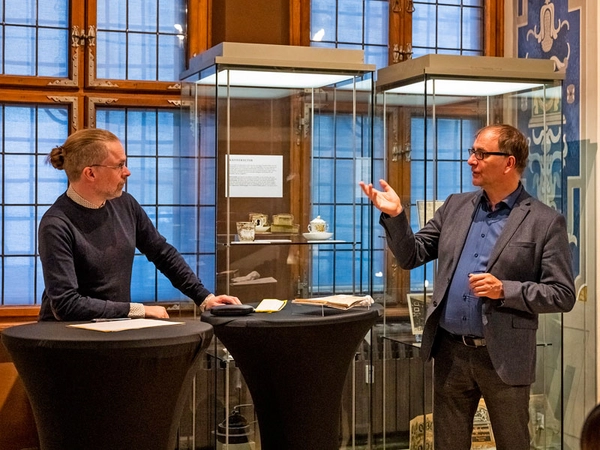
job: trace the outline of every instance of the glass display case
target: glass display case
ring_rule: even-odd
[[[363,51],[254,44],[223,43],[190,60],[190,69],[184,74],[183,99],[185,110],[190,112],[189,136],[184,137],[188,146],[198,151],[199,226],[206,231],[206,240],[198,244],[206,264],[214,267],[216,292],[239,296],[243,302],[255,302],[265,298],[289,299],[332,293],[368,292],[370,280],[362,265],[368,259],[364,243],[369,242],[368,227],[363,227],[365,205],[360,202],[357,181],[371,172],[372,74],[374,67],[363,63]],[[310,223],[316,220],[326,222],[313,230]]]
[[[199,228],[198,257],[204,274],[215,273],[214,281],[203,274],[203,281],[214,293],[236,295],[243,303],[257,303],[264,299],[290,300],[337,294],[370,294],[371,207],[362,200],[358,180],[370,179],[372,168],[373,98],[373,65],[365,64],[362,50],[350,50],[239,43],[223,43],[193,58],[189,69],[182,76],[183,142],[183,147],[189,149],[191,182],[196,183],[200,196],[193,221]],[[239,413],[252,422],[252,407],[232,393],[229,380],[236,379],[235,363],[224,356],[216,341],[210,357],[210,366],[218,369],[218,398],[213,409],[213,430],[227,424],[226,418]],[[352,440],[356,423],[348,410],[342,441]],[[212,448],[221,448],[223,437],[214,430]],[[252,429],[252,448],[259,449],[260,439]],[[354,405],[353,389],[348,389],[344,401]],[[368,415],[362,430],[368,433]]]
[[[564,191],[563,159],[566,144],[563,140],[561,98],[563,73],[555,72],[553,61],[433,54],[400,63],[377,71],[376,91],[377,118],[383,126],[383,137],[387,151],[386,170],[388,182],[398,192],[407,211],[413,230],[417,230],[433,217],[435,211],[450,193],[474,190],[467,161],[476,131],[487,124],[508,123],[520,129],[527,137],[530,147],[529,163],[523,174],[522,182],[530,193],[560,212],[566,211]],[[384,365],[398,363],[410,348],[418,348],[427,303],[435,283],[435,261],[412,271],[400,270],[389,253],[385,258],[383,301],[386,307],[386,325],[381,333],[388,349],[401,348],[405,350],[382,352],[383,374],[390,373]],[[559,448],[561,428],[562,348],[562,316],[558,314],[544,314],[539,317],[537,379],[531,391],[531,420],[532,448]],[[431,374],[425,362],[421,361],[423,369],[418,382],[411,381],[409,397],[419,390],[423,398],[418,408],[394,421],[385,419],[390,407],[385,402],[402,402],[389,393],[397,388],[398,376],[377,379],[384,394],[382,436],[390,443],[410,429],[421,436],[411,435],[409,439],[424,442],[426,426],[413,426],[420,420],[421,424],[432,413]],[[485,424],[478,424],[475,428],[485,435]]]

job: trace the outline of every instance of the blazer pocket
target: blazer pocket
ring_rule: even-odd
[[[516,241],[514,242],[509,242],[507,246],[493,265],[492,272],[496,271],[498,278],[519,281],[531,280],[536,276],[537,258],[536,243],[529,241]]]
[[[509,242],[508,247],[512,247],[529,248],[535,248],[536,244],[535,242],[527,241],[513,241]]]
[[[538,330],[538,317],[536,316],[532,317],[528,317],[514,316],[512,320],[512,327],[522,329],[531,329]]]

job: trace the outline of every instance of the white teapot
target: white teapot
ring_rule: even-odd
[[[317,216],[317,217],[310,221],[309,225],[308,226],[308,231],[312,233],[323,233],[328,231],[328,225],[326,221],[320,218],[320,216]]]

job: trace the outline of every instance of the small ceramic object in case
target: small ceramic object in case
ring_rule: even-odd
[[[328,228],[328,225],[326,221],[320,218],[320,216],[318,216],[312,220],[309,224],[308,227],[308,231],[312,233],[323,233],[327,232]]]

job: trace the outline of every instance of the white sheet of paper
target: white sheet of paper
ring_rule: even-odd
[[[283,198],[283,155],[230,155],[226,161],[227,167],[226,184],[226,196],[232,197],[247,198],[253,197],[256,198]]]
[[[184,324],[184,322],[175,322],[153,319],[134,319],[130,320],[121,320],[80,324],[67,325],[70,327],[105,332],[114,332],[128,330],[156,327]]]
[[[287,301],[286,300],[272,299],[263,299],[255,309],[255,312],[276,312],[282,309],[285,305]]]

